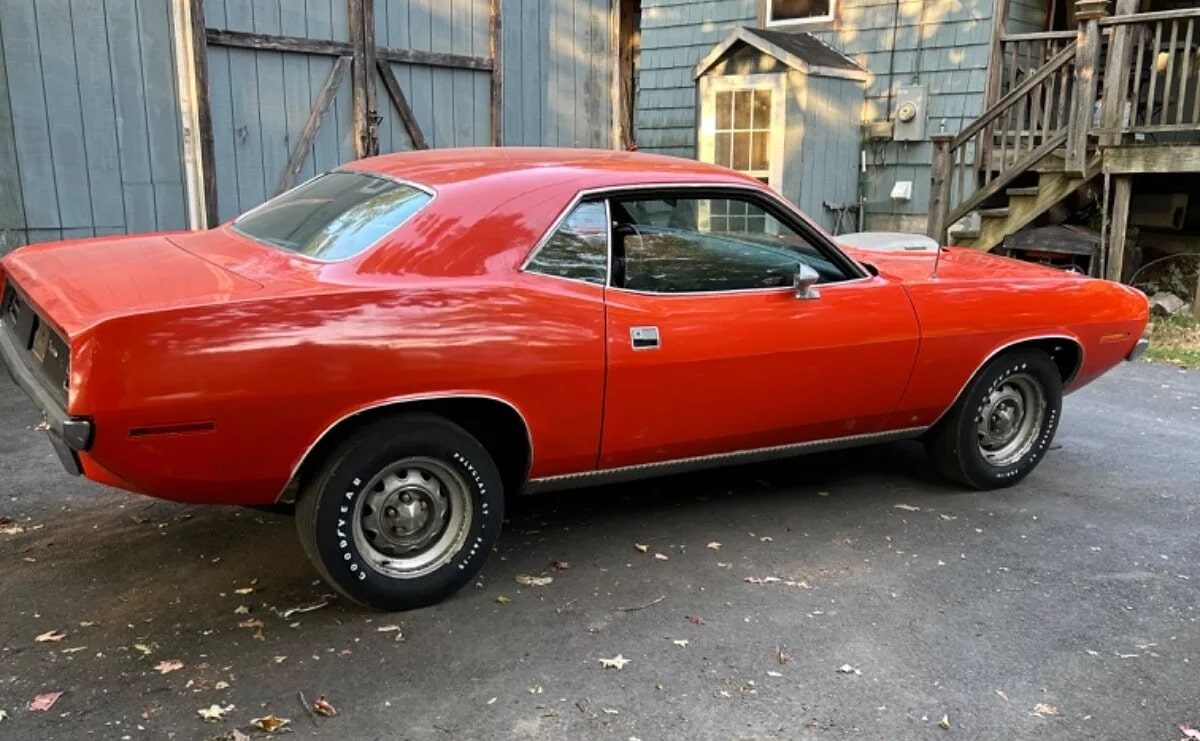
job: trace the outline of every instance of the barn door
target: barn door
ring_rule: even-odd
[[[196,133],[191,194],[194,203],[204,203],[194,226],[211,225],[227,220],[306,179],[348,161],[385,152],[441,146],[499,143],[499,0],[175,0],[189,13],[195,102],[182,101],[187,131],[189,109]]]

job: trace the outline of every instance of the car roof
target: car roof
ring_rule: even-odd
[[[759,184],[755,180],[725,168],[684,158],[648,153],[593,149],[513,147],[476,147],[469,148],[433,149],[389,154],[356,161],[342,167],[398,178],[438,190],[480,181],[513,180],[522,182],[526,187],[544,175],[547,182],[581,179],[580,189],[659,183],[700,182],[718,184]]]

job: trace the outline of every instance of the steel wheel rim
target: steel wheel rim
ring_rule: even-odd
[[[1018,373],[1006,378],[990,391],[981,408],[977,421],[977,434],[979,450],[985,461],[993,467],[1002,468],[1010,466],[1022,460],[1034,447],[1040,434],[1047,408],[1046,397],[1041,385],[1030,374]]]
[[[386,466],[369,481],[355,503],[352,526],[355,545],[369,567],[390,578],[415,578],[429,574],[445,565],[458,553],[466,542],[472,519],[468,484],[461,474],[440,460],[426,457],[405,457]]]

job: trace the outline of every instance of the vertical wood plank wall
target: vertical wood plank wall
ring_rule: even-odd
[[[29,242],[139,231],[185,228],[186,218],[168,0],[0,0],[0,151],[0,253]]]
[[[612,142],[612,119],[611,88],[613,69],[613,55],[609,0],[503,0],[503,34],[504,120],[505,144],[608,148]]]

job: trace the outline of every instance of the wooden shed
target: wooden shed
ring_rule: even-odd
[[[699,110],[697,152],[701,161],[719,164],[755,177],[781,193],[829,230],[856,231],[847,216],[859,199],[860,139],[867,72],[849,58],[807,33],[792,33],[743,27],[734,31],[694,68]]]

